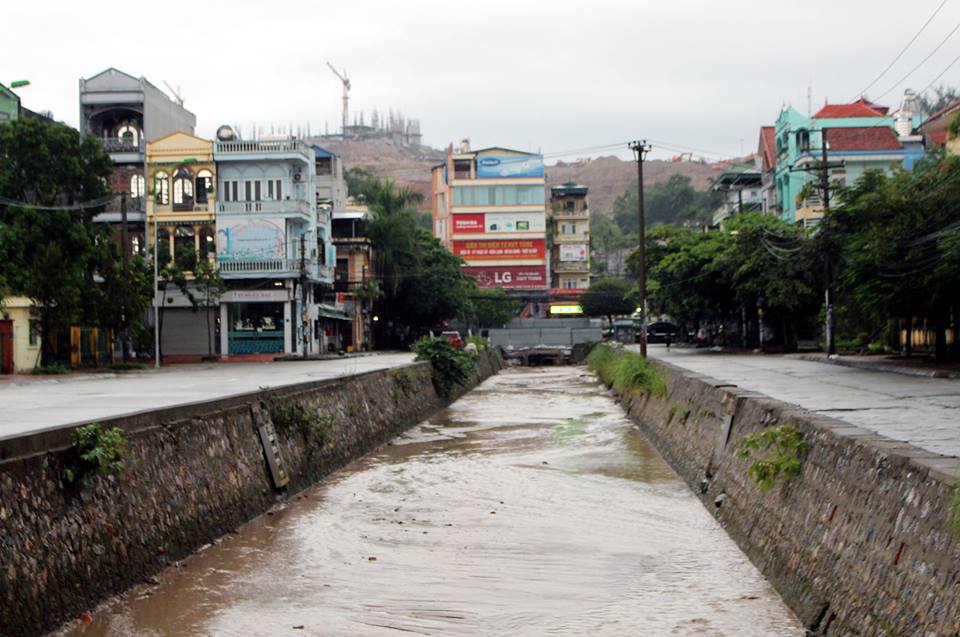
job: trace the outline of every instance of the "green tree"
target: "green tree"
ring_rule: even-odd
[[[14,294],[22,294],[32,299],[42,334],[41,365],[54,363],[53,335],[74,322],[95,322],[100,311],[97,307],[96,270],[104,267],[98,245],[107,240],[107,227],[92,224],[93,216],[104,207],[92,204],[109,201],[108,179],[112,170],[112,163],[95,138],[81,135],[69,126],[30,119],[22,119],[0,126],[0,213],[0,276]]]
[[[631,299],[632,285],[623,279],[607,278],[594,282],[581,296],[581,304],[585,315],[593,317],[606,317],[612,324],[613,316],[633,314],[637,306]]]
[[[922,109],[929,115],[941,109],[949,104],[960,96],[960,92],[957,88],[944,85],[940,85],[933,88],[931,92],[922,93],[918,98]]]
[[[193,270],[193,282],[196,289],[196,297],[198,305],[202,308],[205,316],[208,345],[208,357],[213,358],[213,337],[211,327],[211,308],[218,309],[220,299],[227,290],[227,286],[215,264],[208,259],[200,258]]]
[[[699,191],[693,188],[690,177],[675,173],[667,180],[645,188],[645,223],[648,228],[658,225],[679,225],[702,224],[710,221],[717,202],[717,194],[710,191]],[[615,198],[613,206],[613,218],[624,234],[636,236],[638,229],[637,183],[635,179],[622,195]]]
[[[480,328],[498,328],[502,327],[517,315],[520,309],[521,302],[508,294],[504,289],[499,288],[479,289],[472,292],[469,311],[473,320]]]
[[[359,167],[350,167],[345,172],[345,179],[347,183],[348,195],[355,198],[360,201],[367,202],[375,198],[380,184],[380,180],[366,169]]]

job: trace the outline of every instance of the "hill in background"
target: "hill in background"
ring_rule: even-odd
[[[431,184],[430,172],[432,167],[443,161],[446,152],[425,146],[415,147],[400,146],[388,139],[366,140],[349,140],[316,139],[309,140],[340,156],[346,168],[361,167],[380,177],[390,178],[400,185],[412,188],[424,194],[423,210],[429,210]],[[636,164],[632,161],[624,161],[612,155],[569,163],[561,162],[546,167],[547,186],[552,186],[571,181],[588,186],[591,210],[610,216],[614,198],[622,194],[636,179]],[[730,166],[730,162],[706,163],[651,160],[644,164],[644,178],[645,186],[667,181],[672,175],[679,174],[689,177],[694,188],[701,190],[708,190],[712,180]]]

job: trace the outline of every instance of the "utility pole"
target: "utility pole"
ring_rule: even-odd
[[[829,215],[830,195],[829,171],[833,168],[839,168],[845,165],[843,161],[829,163],[828,154],[827,129],[821,127],[820,158],[819,165],[790,168],[791,172],[795,171],[806,172],[818,172],[819,189],[821,193],[821,202],[823,210],[823,220]],[[824,297],[825,301],[825,322],[824,326],[827,354],[832,355],[836,353],[835,336],[835,320],[832,301],[832,262],[829,243],[825,241],[824,267],[825,281]]]
[[[121,192],[120,210],[121,214],[121,247],[122,269],[124,283],[129,281],[128,230],[127,199],[127,192]],[[125,297],[121,309],[121,316],[124,323],[124,328],[121,337],[122,359],[125,363],[129,360],[128,331],[126,324],[127,320],[126,313],[127,313],[126,300]]]
[[[834,313],[831,295],[832,279],[832,269],[830,249],[828,242],[826,246],[825,261],[825,327],[826,347],[828,356],[836,354]],[[825,220],[829,212],[829,174],[827,133],[825,129],[821,129],[821,172],[820,176],[822,195],[823,217]]]
[[[629,147],[634,153],[637,165],[638,175],[638,214],[639,228],[638,233],[639,247],[638,251],[639,257],[639,304],[641,312],[640,347],[640,353],[642,357],[647,358],[647,335],[646,331],[647,319],[646,286],[645,239],[645,218],[643,172],[643,164],[646,155],[651,150],[651,146],[645,140],[630,142]]]
[[[306,251],[306,235],[301,233],[300,240],[300,282],[301,304],[301,339],[302,355],[305,359],[307,355],[307,346],[309,322],[309,314],[307,308],[307,286],[308,280],[305,255]]]

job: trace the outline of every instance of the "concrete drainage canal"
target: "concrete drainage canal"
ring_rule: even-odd
[[[285,507],[258,518],[137,587],[93,610],[92,623],[72,622],[56,634],[72,636],[113,635],[619,635],[802,636],[801,625],[771,587],[634,426],[606,390],[582,367],[505,369],[451,405],[372,454],[295,496]]]

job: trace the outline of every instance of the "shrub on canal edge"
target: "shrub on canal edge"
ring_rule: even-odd
[[[594,346],[587,358],[587,366],[595,372],[603,383],[612,387],[618,394],[625,394],[637,388],[657,396],[666,395],[667,386],[665,378],[660,372],[638,353],[626,351],[621,348],[614,348],[605,344]]]
[[[800,474],[801,459],[806,450],[806,443],[801,432],[794,426],[789,424],[781,424],[767,428],[745,437],[742,441],[738,455],[742,458],[754,457],[754,454],[762,453],[763,457],[753,462],[749,468],[749,477],[764,491],[770,490],[778,477],[788,478]]]
[[[116,427],[105,429],[98,423],[91,423],[77,428],[72,432],[73,444],[71,451],[73,457],[71,463],[63,472],[68,483],[80,485],[86,487],[93,476],[106,476],[120,473],[125,467],[126,444],[120,429]]]
[[[455,347],[445,338],[425,336],[414,343],[412,348],[416,355],[416,360],[423,360],[430,361],[432,366],[432,381],[437,394],[445,398],[449,396],[455,385],[464,385],[476,368],[476,358],[463,349]]]
[[[316,411],[300,405],[289,399],[281,399],[270,406],[271,419],[276,429],[285,432],[299,432],[307,442],[320,447],[324,446],[329,439],[333,416],[329,414],[321,415]]]

